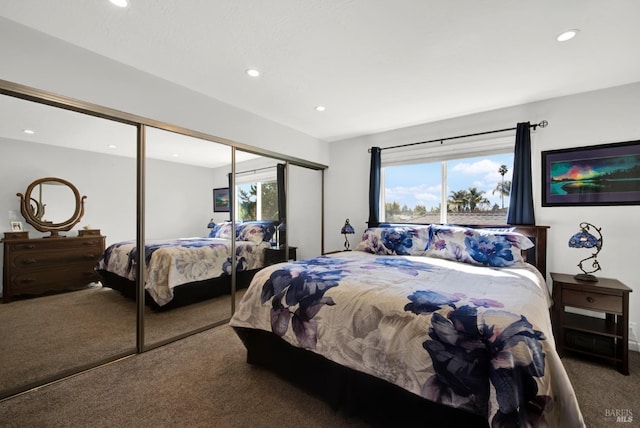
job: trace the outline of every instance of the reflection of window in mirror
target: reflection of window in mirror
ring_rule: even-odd
[[[239,166],[236,175],[235,197],[234,200],[238,220],[243,221],[259,221],[263,220],[278,221],[281,217],[279,211],[277,174],[277,167],[271,159],[267,161],[273,165],[261,167],[256,167],[249,163]],[[254,162],[264,163],[265,158],[260,158]]]
[[[236,186],[238,213],[238,219],[242,221],[269,220],[278,220],[278,205],[277,182],[273,180],[271,181],[260,181]]]

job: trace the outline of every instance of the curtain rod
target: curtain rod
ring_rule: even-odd
[[[463,135],[451,137],[441,138],[425,141],[400,145],[393,146],[380,148],[381,152],[382,150],[391,149],[405,147],[429,143],[438,142],[443,143],[443,141],[463,138],[483,135],[516,130],[516,126],[511,128],[508,128],[496,130],[481,132]],[[548,121],[543,120],[539,123],[535,124],[530,124],[530,128],[533,128],[535,132],[537,127],[544,128],[548,125]],[[367,150],[370,154],[371,149]]]
[[[250,173],[256,173],[257,171],[268,170],[266,169],[276,168],[277,166],[278,165],[274,165],[272,166],[264,167],[255,169],[238,172],[236,172],[236,175]]]

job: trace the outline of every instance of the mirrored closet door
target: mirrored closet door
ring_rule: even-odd
[[[288,169],[288,230],[289,235],[288,242],[290,247],[295,249],[299,260],[319,256],[322,251],[322,211],[323,207],[322,198],[323,186],[322,188],[323,171],[289,164]],[[341,232],[337,229],[336,233]]]
[[[278,159],[236,149],[235,177],[233,190],[231,194],[233,218],[236,222],[236,297],[238,301],[244,293],[255,273],[265,266],[285,260],[287,230],[286,211],[286,163]]]
[[[145,187],[145,252],[146,276],[145,280],[144,339],[145,346],[156,346],[224,321],[231,317],[231,262],[232,237],[228,228],[219,232],[215,225],[230,219],[228,192],[231,167],[231,147],[218,143],[146,126]]]
[[[3,303],[0,310],[0,398],[134,352],[136,348],[136,308],[117,291],[103,286],[95,268],[105,247],[112,243],[135,237],[136,225],[136,127],[113,121],[0,94],[0,196],[3,224]]]

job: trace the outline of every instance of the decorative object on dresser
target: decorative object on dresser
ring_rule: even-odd
[[[625,375],[629,375],[628,352],[629,294],[632,290],[617,279],[601,278],[598,282],[582,281],[569,274],[551,273],[553,284],[553,325],[558,353],[562,356],[565,350],[571,351],[608,360],[615,363],[619,372]],[[567,311],[566,307],[576,308],[604,314],[604,318],[589,316]]]
[[[84,202],[86,196],[80,197],[78,190],[74,185],[64,179],[52,177],[47,177],[36,180],[29,185],[24,195],[17,192],[21,205],[21,212],[26,221],[40,232],[50,232],[50,237],[58,237],[60,231],[69,231],[80,221],[84,214]]]
[[[73,237],[53,237],[49,238],[7,237],[6,232],[4,242],[3,291],[3,303],[9,303],[14,295],[38,295],[47,292],[83,288],[90,283],[101,280],[94,268],[105,247],[105,238],[98,229],[96,234]]]
[[[572,236],[569,241],[568,244],[570,248],[596,248],[596,251],[589,257],[582,259],[577,266],[578,266],[583,273],[574,275],[575,279],[583,281],[597,282],[598,278],[592,274],[602,269],[601,268],[596,258],[601,250],[603,242],[603,238],[601,232],[601,228],[597,228],[592,224],[583,221],[580,225],[580,231]],[[593,270],[587,271],[583,268],[583,263],[593,258],[592,267]],[[592,228],[598,235],[598,237],[596,237],[588,231]]]
[[[347,234],[354,234],[355,232],[354,228],[350,224],[349,219],[347,218],[344,225],[341,230],[341,234],[345,235],[344,251],[350,251],[350,245],[347,236]]]

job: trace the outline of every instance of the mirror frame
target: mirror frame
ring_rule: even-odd
[[[84,214],[84,203],[86,196],[81,197],[78,190],[73,184],[66,180],[54,177],[44,177],[36,180],[29,185],[24,195],[20,193],[15,194],[20,198],[20,205],[21,213],[27,223],[31,224],[35,229],[41,232],[50,232],[50,237],[58,237],[60,231],[69,231],[80,221]],[[70,188],[74,195],[75,199],[75,208],[71,217],[63,222],[57,223],[49,222],[44,220],[38,216],[38,212],[34,212],[31,205],[32,195],[33,190],[38,186],[48,182],[55,182]],[[38,208],[45,205],[40,202]],[[36,211],[43,211],[39,209]]]

